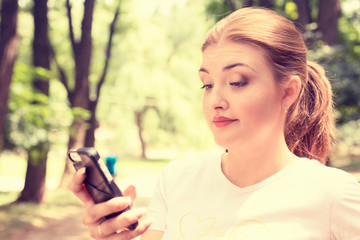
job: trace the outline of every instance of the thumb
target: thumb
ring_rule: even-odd
[[[132,208],[133,203],[137,196],[136,191],[136,187],[134,185],[130,185],[123,191],[123,195],[125,196],[129,196],[130,197],[132,201],[131,206]]]

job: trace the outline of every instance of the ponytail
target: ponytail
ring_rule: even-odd
[[[291,107],[288,112],[285,127],[285,139],[290,150],[299,157],[305,157],[318,160],[324,164],[328,160],[334,139],[335,139],[335,125],[333,115],[333,107],[331,86],[328,79],[326,78],[324,69],[321,66],[314,62],[308,61],[307,66],[308,76],[296,102]]]

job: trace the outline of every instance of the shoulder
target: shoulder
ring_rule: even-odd
[[[309,188],[315,190],[316,194],[320,195],[326,198],[333,207],[333,211],[338,207],[345,205],[349,202],[357,203],[355,205],[358,212],[360,208],[360,185],[357,179],[351,174],[338,168],[330,167],[324,165],[315,160],[301,159],[300,158],[301,162],[299,164],[303,180],[306,181]]]
[[[316,194],[323,196],[325,201],[330,202],[330,219],[332,239],[358,239],[360,232],[360,228],[358,224],[358,220],[360,216],[360,185],[357,179],[352,175],[340,169],[325,166],[313,160],[306,161],[306,159],[300,163],[301,167],[300,168],[306,172],[311,180],[311,187],[313,187],[317,190]]]
[[[347,172],[337,168],[326,166],[322,164],[316,160],[312,160],[304,158],[300,158],[298,164],[299,169],[304,176],[312,180],[316,183],[316,182],[328,185],[333,189],[337,187],[343,188],[344,185],[356,183],[358,182],[354,176]]]

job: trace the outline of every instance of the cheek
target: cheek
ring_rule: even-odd
[[[207,122],[209,121],[210,112],[207,99],[205,95],[204,94],[202,101],[202,108],[203,114]]]
[[[249,105],[248,103],[245,110],[250,122],[257,125],[263,124],[267,124],[273,121],[279,121],[279,113],[280,99],[273,92],[269,92],[269,90],[264,90],[252,95],[249,99]]]

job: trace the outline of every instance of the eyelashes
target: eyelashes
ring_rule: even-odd
[[[203,89],[208,90],[212,88],[214,86],[211,84],[205,84],[200,88]]]
[[[229,74],[220,82],[223,82],[230,85],[230,86],[235,88],[240,88],[246,86],[249,82],[249,77],[245,75],[237,73],[231,73],[233,74]],[[202,89],[209,90],[213,88],[215,83],[211,78],[209,79],[206,77],[202,79],[204,85],[200,88]],[[223,84],[221,83],[219,82],[219,84]]]
[[[239,81],[238,82],[234,82],[228,83],[232,86],[237,87],[242,87],[248,84],[248,82],[246,81]],[[208,90],[212,88],[213,88],[213,84],[205,84],[200,88],[203,89]]]
[[[247,85],[248,82],[246,81],[241,81],[237,82],[233,82],[229,84],[232,86],[241,87]]]

